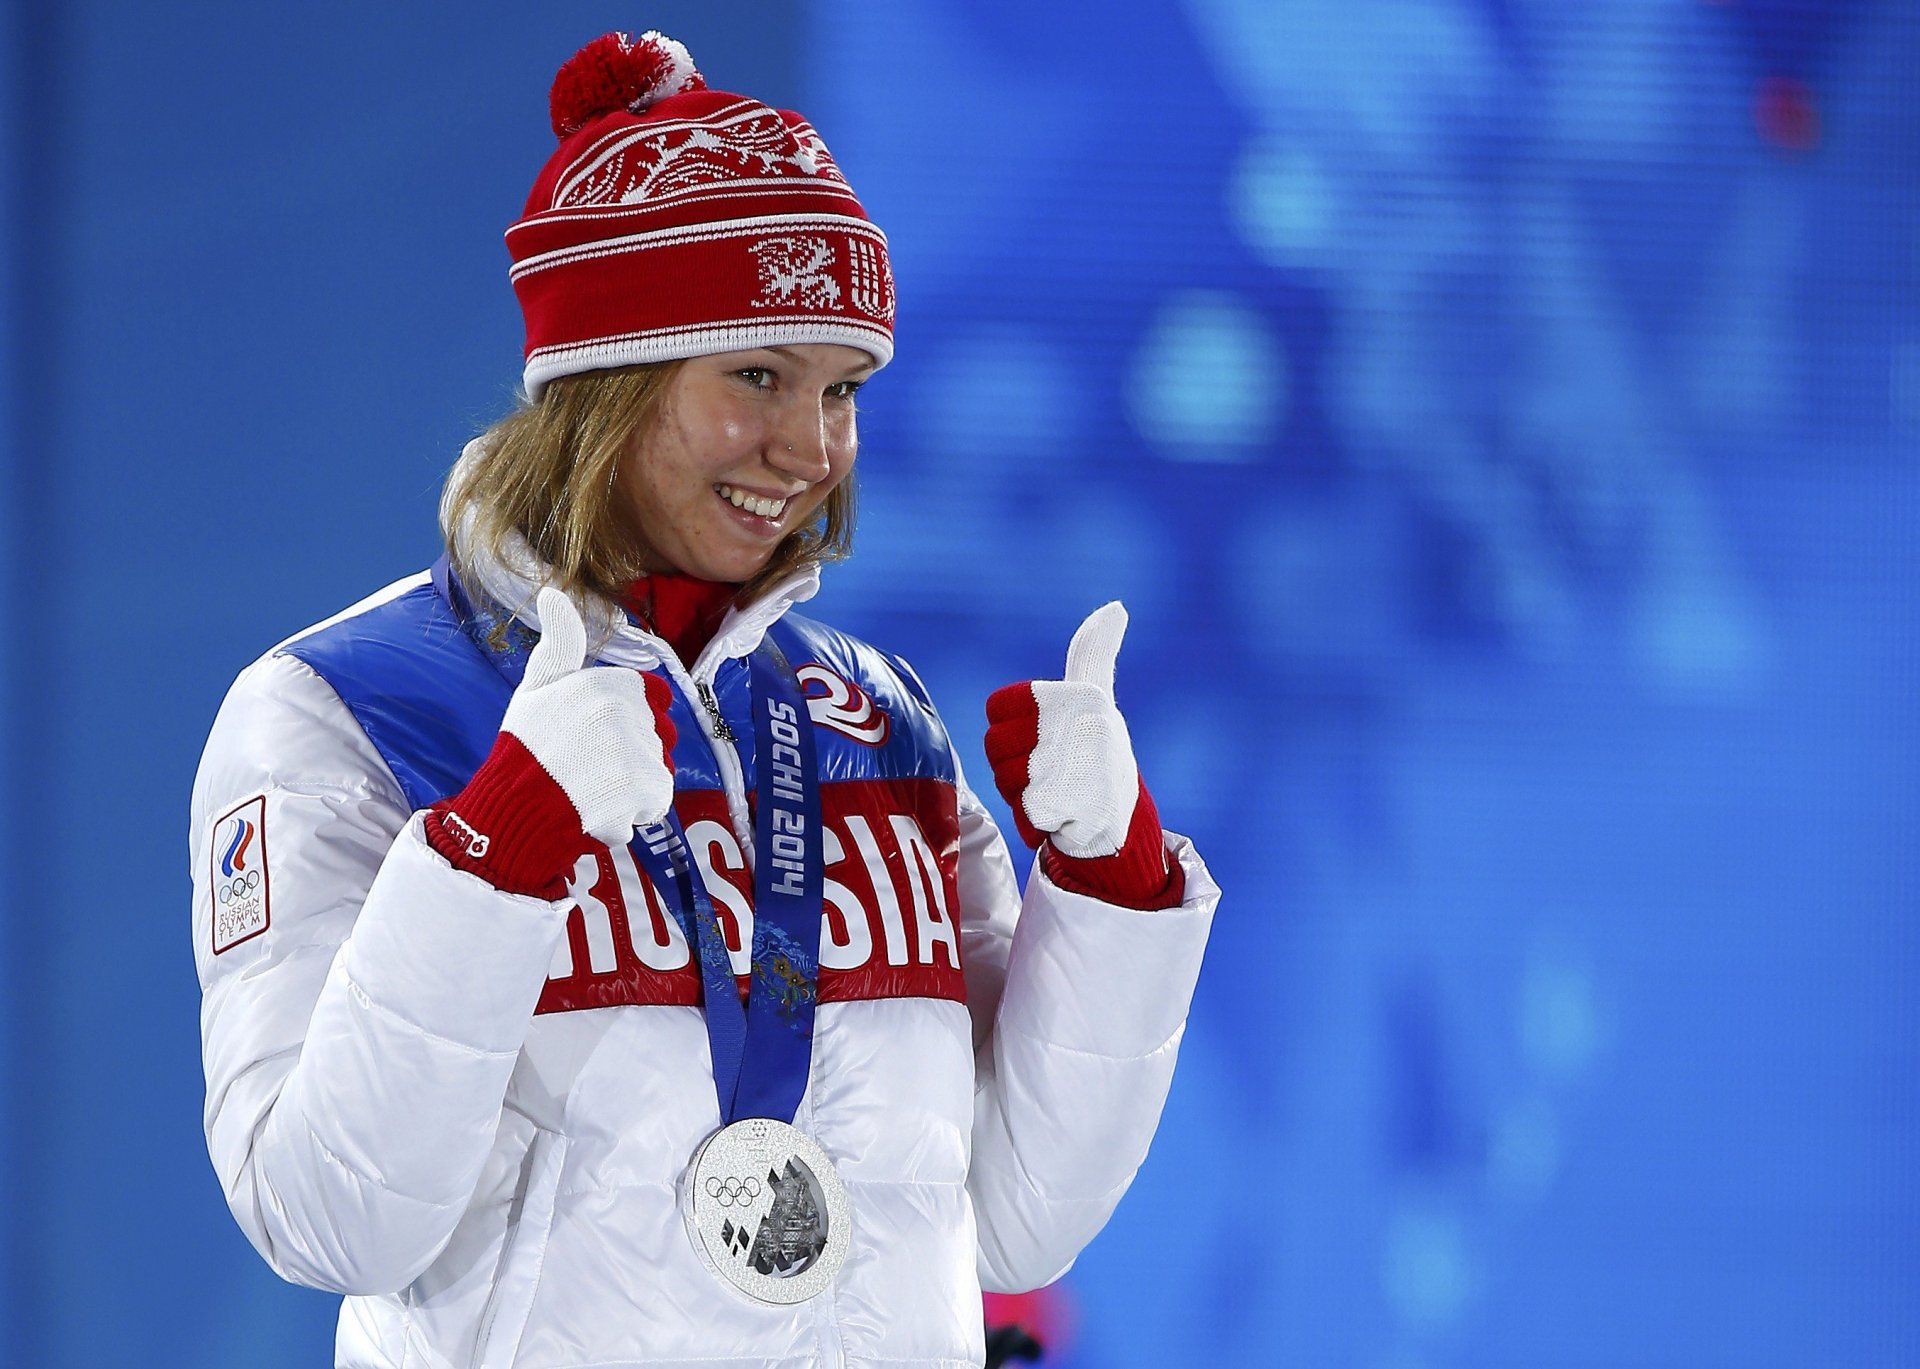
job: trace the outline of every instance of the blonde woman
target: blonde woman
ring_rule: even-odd
[[[1036,858],[1023,893],[1002,837],[962,777],[941,718],[904,661],[795,611],[852,541],[857,389],[892,357],[893,295],[885,241],[804,119],[706,86],[683,47],[659,35],[606,34],[563,66],[552,93],[557,148],[508,238],[527,327],[525,404],[469,446],[446,484],[443,561],[281,645],[241,674],[217,716],[193,791],[193,858],[210,1152],[236,1219],[277,1273],[342,1295],[338,1365],[971,1365],[983,1362],[980,1289],[1025,1290],[1057,1278],[1107,1219],[1146,1152],[1167,1088],[1217,891],[1186,841],[1162,832],[1112,695],[1124,611],[1099,609],[1072,640],[1064,678],[1011,685],[989,701],[988,756]]]

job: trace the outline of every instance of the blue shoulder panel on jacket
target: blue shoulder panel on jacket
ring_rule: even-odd
[[[492,747],[513,688],[510,679],[434,584],[422,583],[385,602],[299,638],[281,649],[310,666],[335,690],[392,770],[411,806],[421,809],[462,788]],[[814,722],[822,781],[926,777],[952,782],[955,777],[947,735],[916,679],[878,649],[816,621],[789,613],[774,630],[801,680]],[[754,773],[744,662],[723,662],[713,685],[722,709],[732,724],[745,773]],[[704,746],[676,747],[676,789],[720,788],[720,776]],[[700,736],[690,702],[676,693],[672,714],[681,738]]]
[[[915,678],[879,649],[819,622],[789,612],[774,631],[801,681],[813,718],[822,779],[925,778],[954,782],[955,772],[948,735]]]
[[[284,646],[281,651],[306,663],[335,690],[392,770],[412,808],[421,809],[462,788],[490,751],[511,693],[510,684],[469,635],[433,583],[425,582],[365,611],[322,628]]]

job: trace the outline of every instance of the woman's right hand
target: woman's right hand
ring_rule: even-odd
[[[463,791],[431,808],[426,830],[431,845],[451,862],[510,892],[558,897],[577,858],[591,840],[613,846],[629,843],[635,828],[659,822],[670,809],[673,793],[671,690],[663,676],[622,667],[588,665],[586,629],[575,606],[563,592],[543,587],[536,601],[542,632],[507,708],[493,750]]]

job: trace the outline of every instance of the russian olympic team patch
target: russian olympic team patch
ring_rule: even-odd
[[[269,929],[269,883],[264,829],[265,797],[252,798],[216,821],[210,851],[210,886],[212,893],[212,950],[215,956]]]

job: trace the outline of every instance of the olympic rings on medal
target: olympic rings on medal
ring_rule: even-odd
[[[228,883],[219,886],[216,892],[218,903],[225,904],[234,899],[242,898],[258,887],[261,881],[260,871],[256,869],[248,871],[243,875],[237,875]]]
[[[709,1175],[704,1186],[707,1196],[715,1200],[721,1207],[749,1206],[760,1197],[762,1187],[758,1179],[750,1175],[742,1179]]]

